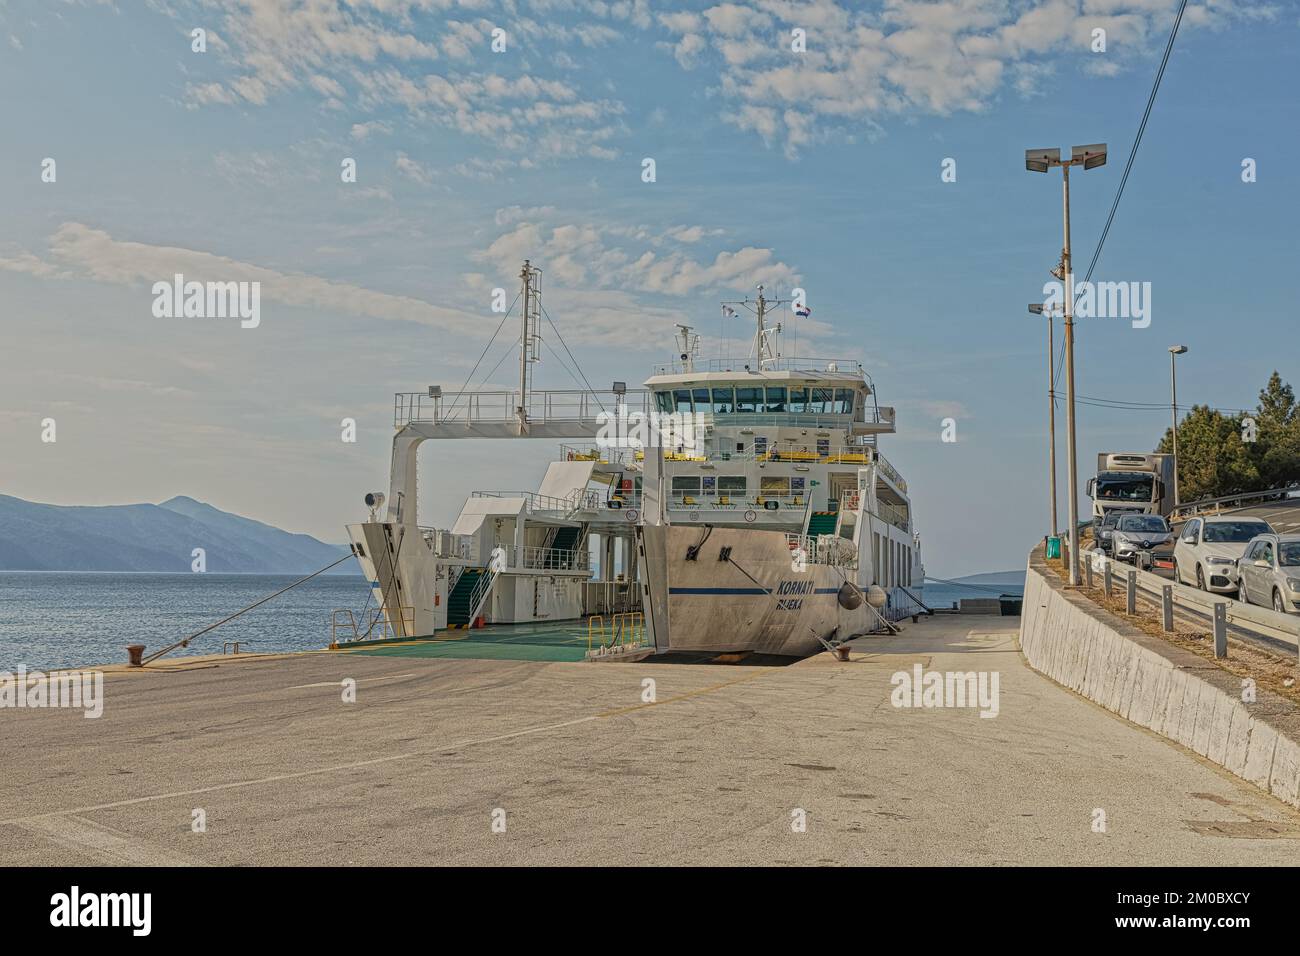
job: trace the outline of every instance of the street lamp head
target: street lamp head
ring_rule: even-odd
[[[1094,168],[1105,164],[1107,160],[1107,145],[1103,143],[1072,147],[1072,162],[1077,163],[1081,162],[1085,170]]]
[[[1030,303],[1027,310],[1031,313],[1040,315],[1044,313],[1044,305],[1041,303]]]
[[[1034,149],[1026,150],[1025,157],[1026,170],[1046,173],[1051,166],[1060,164],[1060,148],[1051,149]]]
[[[1176,345],[1168,348],[1168,351],[1175,355],[1179,354],[1183,354],[1188,351],[1188,347],[1184,345]]]

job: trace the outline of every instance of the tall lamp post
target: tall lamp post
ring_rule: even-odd
[[[1188,347],[1182,345],[1168,347],[1171,357],[1171,401],[1172,423],[1172,444],[1174,461],[1173,466],[1173,507],[1180,505],[1178,475],[1178,438],[1177,434],[1178,420],[1177,413],[1176,372],[1175,356],[1188,352]]]
[[[1047,316],[1049,328],[1049,347],[1048,351],[1049,365],[1048,388],[1049,406],[1049,474],[1051,505],[1051,536],[1059,537],[1058,524],[1056,449],[1055,432],[1055,397],[1054,314],[1052,310],[1046,309],[1042,303],[1031,303],[1028,307],[1030,313]]]
[[[1073,309],[1074,283],[1071,263],[1069,170],[1071,166],[1081,166],[1086,170],[1104,165],[1108,156],[1105,143],[1072,147],[1070,160],[1062,160],[1059,149],[1032,149],[1025,152],[1026,170],[1045,173],[1052,167],[1059,166],[1063,171],[1063,234],[1062,269],[1067,390],[1067,448],[1069,535],[1069,585],[1076,588],[1079,583],[1079,540],[1074,362],[1073,351],[1074,336]]]

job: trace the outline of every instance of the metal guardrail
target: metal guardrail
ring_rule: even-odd
[[[1192,515],[1200,513],[1202,509],[1211,508],[1218,511],[1224,504],[1235,503],[1241,503],[1248,500],[1261,499],[1274,500],[1285,499],[1291,494],[1300,494],[1300,486],[1292,485],[1284,487],[1260,491],[1249,492],[1198,501],[1180,505],[1171,510],[1170,518],[1183,514]]]
[[[1132,571],[1137,593],[1130,596],[1130,608],[1137,597],[1144,597],[1158,606],[1163,605],[1165,589],[1169,588],[1173,607],[1214,622],[1218,605],[1223,605],[1226,623],[1293,647],[1300,653],[1300,617],[1285,614],[1193,588],[1100,555],[1095,551],[1084,552],[1086,569],[1104,576],[1100,587],[1105,588],[1105,570],[1111,568],[1112,585],[1128,591],[1128,576]]]

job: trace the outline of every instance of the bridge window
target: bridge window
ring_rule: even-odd
[[[758,406],[763,402],[763,388],[736,388],[736,413],[753,413],[759,410]]]
[[[844,415],[852,414],[854,403],[854,392],[850,389],[836,389],[835,396],[836,413]]]
[[[731,414],[734,410],[734,393],[732,388],[716,388],[712,389],[712,393],[713,409],[715,414]]]
[[[656,392],[656,407],[659,412],[664,413],[671,413],[673,410],[673,401],[672,394],[667,391]]]
[[[807,409],[809,414],[834,414],[833,389],[819,388],[811,389],[811,394]]]
[[[747,490],[747,481],[745,476],[741,475],[720,475],[718,478],[718,490],[720,494],[727,495],[733,494],[743,496]]]
[[[710,390],[707,388],[698,388],[694,390],[694,404],[696,413],[708,413],[712,411],[710,399]]]
[[[675,412],[690,414],[693,412],[691,390],[687,389],[678,389],[674,391]]]
[[[766,388],[766,411],[769,413],[782,413],[786,412],[787,390],[785,387],[772,387],[770,386]]]
[[[797,414],[805,413],[808,395],[808,390],[804,388],[790,388],[789,395],[788,409],[790,413]]]

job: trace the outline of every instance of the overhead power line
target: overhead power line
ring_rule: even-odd
[[[1089,282],[1101,255],[1105,243],[1108,236],[1143,137],[1187,4],[1187,0],[1182,0],[1179,6],[1140,124],[1104,227],[1094,252],[1085,277],[1084,282]],[[1056,375],[1053,382],[1053,389],[1058,386],[1061,373],[1064,345],[1062,344],[1062,355],[1058,358]],[[1072,294],[1074,290],[1067,290],[1067,294]]]

